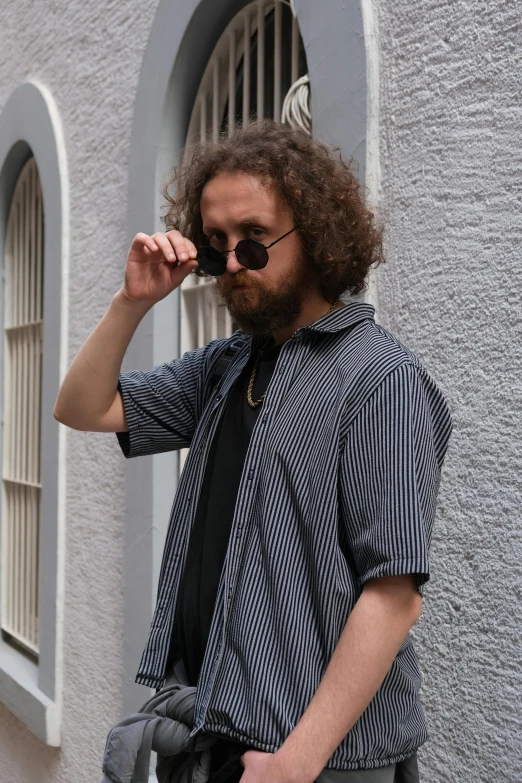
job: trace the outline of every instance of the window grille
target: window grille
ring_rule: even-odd
[[[13,641],[34,655],[39,653],[38,604],[39,538],[41,492],[40,449],[41,425],[41,385],[43,313],[43,210],[41,186],[35,159],[31,157],[23,168],[17,182],[11,203],[6,233],[4,289],[4,333],[2,471],[1,627],[7,639]]]
[[[188,129],[187,142],[217,140],[221,133],[232,135],[236,123],[245,124],[258,118],[272,118],[277,121],[286,121],[295,126],[296,113],[291,110],[294,94],[306,105],[298,115],[310,118],[309,107],[309,93],[302,93],[308,89],[306,57],[296,18],[290,3],[283,0],[272,2],[256,0],[245,7],[229,24],[215,48],[205,70],[195,101]],[[214,280],[211,276],[200,277],[191,273],[181,284],[181,353],[207,344],[210,340],[230,336],[236,328],[224,304],[218,297]],[[188,450],[180,450],[180,471],[183,466]],[[298,93],[293,89],[298,81]]]

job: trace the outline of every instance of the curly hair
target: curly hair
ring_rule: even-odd
[[[370,268],[384,261],[382,246],[383,228],[365,202],[358,179],[350,168],[353,158],[345,163],[338,147],[329,147],[300,129],[294,129],[269,119],[235,128],[232,137],[222,135],[217,142],[188,146],[172,176],[163,186],[162,194],[167,201],[165,215],[161,218],[167,230],[177,229],[197,246],[208,242],[202,230],[200,199],[205,184],[220,172],[241,172],[256,176],[264,185],[276,187],[292,211],[304,251],[315,275],[322,294],[328,301],[335,302],[348,289],[353,296],[367,289],[366,278]],[[197,266],[194,273],[199,276],[208,276]],[[171,186],[176,186],[175,195],[170,193]]]

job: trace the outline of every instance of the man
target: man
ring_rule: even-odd
[[[165,233],[137,234],[129,251],[123,286],[75,358],[62,385],[55,409],[56,419],[76,429],[115,432],[127,458],[191,446],[173,504],[160,575],[157,605],[136,681],[159,689],[175,675],[197,687],[192,736],[205,732],[220,738],[214,749],[211,780],[240,780],[244,783],[311,783],[316,780],[352,783],[383,783],[418,780],[416,752],[428,735],[418,695],[420,675],[409,632],[421,613],[422,587],[429,577],[429,547],[440,474],[451,430],[450,413],[440,390],[416,356],[374,320],[374,307],[355,301],[345,305],[338,296],[363,290],[370,267],[380,262],[382,233],[362,199],[356,178],[337,153],[302,132],[269,121],[237,131],[232,138],[196,148],[163,190],[168,202]],[[151,370],[120,373],[124,353],[142,316],[195,269],[216,276],[217,288],[238,328],[231,338],[219,339]],[[220,360],[233,345],[237,348],[216,388],[210,383]],[[233,748],[240,749],[242,769],[223,773]]]

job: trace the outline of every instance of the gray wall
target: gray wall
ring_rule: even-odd
[[[445,391],[453,411],[455,428],[444,471],[433,549],[433,582],[427,586],[424,613],[415,632],[424,675],[424,700],[431,728],[431,740],[421,753],[426,782],[515,783],[522,780],[521,574],[522,470],[522,310],[520,284],[522,234],[520,161],[522,156],[520,1],[492,0],[488,3],[421,0],[378,0],[381,68],[381,131],[382,200],[387,212],[386,264],[378,274],[380,319],[423,359]]]
[[[133,104],[143,55],[156,6],[156,0],[119,4],[19,0],[2,8],[0,43],[0,111],[15,88],[30,77],[46,84],[57,102],[65,134],[70,181],[71,235],[69,339],[70,360],[102,316],[114,292],[120,287],[127,253],[125,232],[128,165]],[[107,731],[122,712],[124,464],[115,436],[69,431],[67,437],[67,527],[64,602],[64,690],[62,748],[47,748],[0,704],[0,783],[82,783],[101,779],[101,758]]]

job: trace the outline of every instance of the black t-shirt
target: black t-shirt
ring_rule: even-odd
[[[182,659],[191,685],[196,686],[209,634],[219,580],[224,563],[243,465],[252,432],[263,403],[253,409],[247,402],[247,390],[256,357],[252,355],[231,389],[229,398],[212,442],[193,526],[191,530],[186,561],[176,608],[174,630],[168,667],[172,666],[174,649]],[[260,360],[252,391],[252,398],[257,401],[267,388],[283,343],[276,345],[271,337],[260,351]]]

